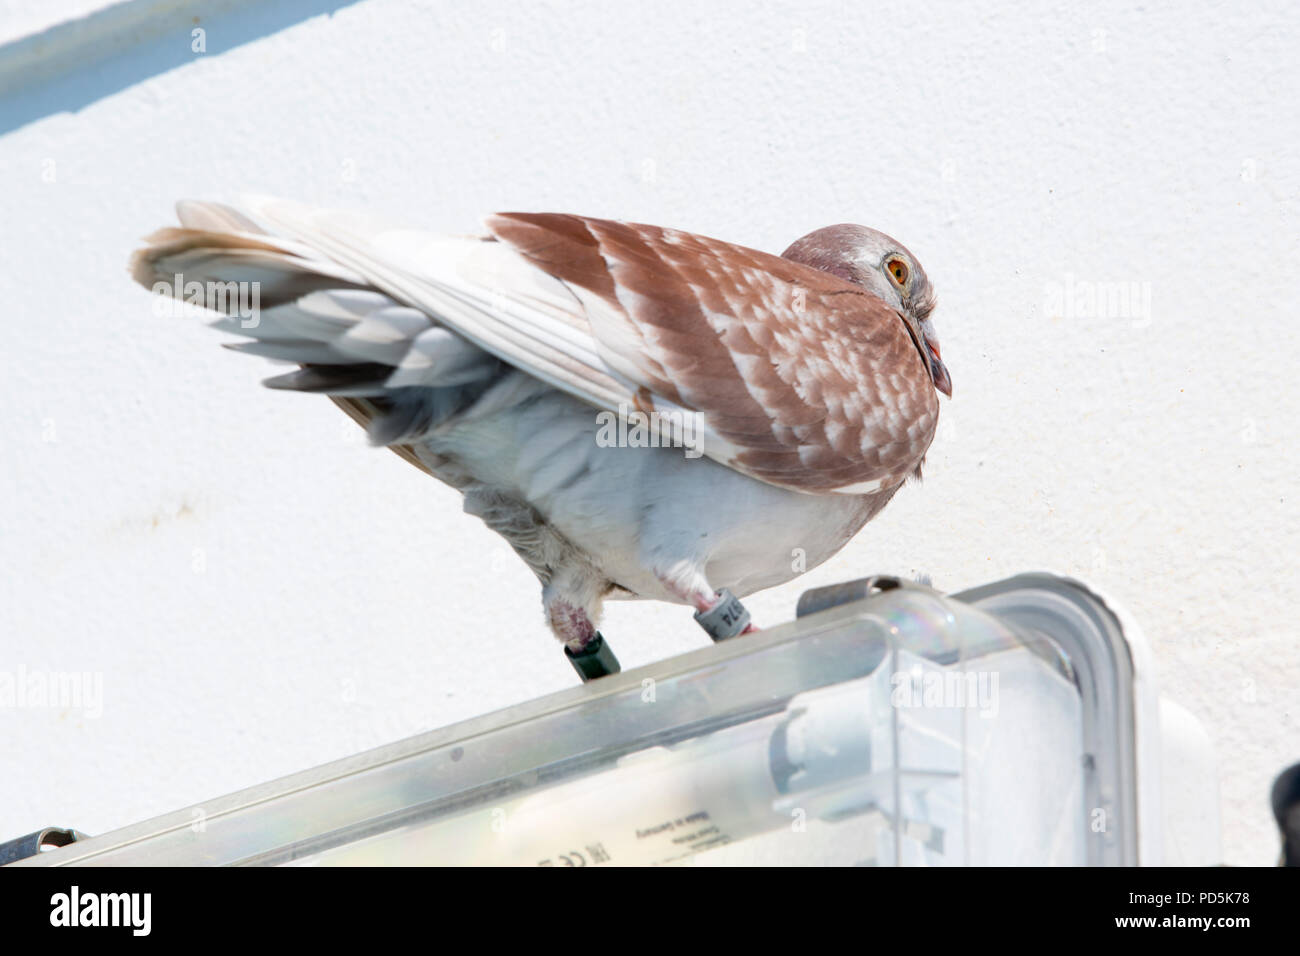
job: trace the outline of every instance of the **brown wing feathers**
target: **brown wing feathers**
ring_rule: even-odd
[[[623,318],[640,354],[629,354],[627,335],[613,336],[592,316],[594,335],[640,371],[642,383],[664,398],[705,415],[712,429],[739,449],[733,463],[754,477],[807,491],[828,491],[859,483],[898,484],[909,474],[934,433],[938,400],[901,317],[886,304],[847,280],[779,257],[688,233],[564,214],[509,214],[494,216],[488,223],[494,235],[561,280],[596,294]]]
[[[913,471],[933,436],[938,408],[932,381],[900,315],[866,290],[838,276],[770,254],[676,230],[562,214],[505,213],[489,219],[491,233],[537,267],[583,293],[584,316],[573,316],[580,329],[585,320],[608,366],[629,381],[641,411],[653,411],[657,401],[700,413],[723,443],[722,456],[732,466],[760,480],[806,492],[867,491],[896,486]],[[261,280],[264,310],[321,290],[365,290],[373,287],[351,268],[318,256],[306,243],[251,232],[242,220],[204,219],[202,208],[193,228],[161,230],[133,263],[136,278],[146,285],[184,271],[188,278]],[[341,368],[363,375],[365,366],[313,367],[309,362],[290,387],[305,389],[312,374],[350,416],[365,425],[386,412],[383,400],[337,387]],[[394,450],[422,468],[409,446]]]

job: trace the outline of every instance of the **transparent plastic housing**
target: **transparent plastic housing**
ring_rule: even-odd
[[[938,865],[1088,864],[1104,861],[1106,846],[1090,837],[1088,807],[1097,806],[1098,765],[1084,747],[1088,707],[1074,667],[1058,642],[952,597],[905,587],[634,671],[624,673],[226,797],[161,818],[41,855],[40,865],[496,865],[563,866],[675,864]]]

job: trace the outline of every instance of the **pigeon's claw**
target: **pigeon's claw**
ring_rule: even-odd
[[[560,588],[553,586],[543,590],[543,600],[549,625],[556,637],[563,642],[566,657],[584,683],[601,677],[620,672],[620,665],[612,650],[597,629],[591,613],[577,603]]]

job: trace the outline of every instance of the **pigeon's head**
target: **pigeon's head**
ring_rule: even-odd
[[[838,224],[817,230],[802,237],[785,250],[781,257],[833,274],[865,288],[897,310],[902,317],[928,366],[936,389],[951,397],[951,378],[941,359],[939,341],[929,317],[936,304],[935,294],[922,266],[905,246],[882,232],[857,224]]]

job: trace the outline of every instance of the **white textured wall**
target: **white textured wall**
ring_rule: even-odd
[[[208,54],[190,53],[189,3],[153,3],[182,17],[128,55],[0,97],[0,425],[0,667],[102,673],[103,716],[41,708],[0,710],[0,839],[55,822],[97,832],[570,685],[574,677],[542,625],[535,582],[449,492],[387,452],[374,451],[327,401],[260,389],[268,365],[218,349],[219,336],[198,324],[158,318],[123,269],[137,238],[169,220],[174,198],[260,192],[385,211],[438,230],[469,231],[492,209],[557,209],[674,225],[777,251],[804,231],[837,221],[866,222],[896,235],[921,257],[941,296],[936,319],[955,385],[922,487],[911,486],[831,564],[749,602],[761,622],[788,618],[802,588],[871,572],[924,570],[950,590],[1041,566],[1073,571],[1124,600],[1152,638],[1165,689],[1207,725],[1220,756],[1226,857],[1234,863],[1271,863],[1276,845],[1266,801],[1271,776],[1300,754],[1297,560],[1297,358],[1300,30],[1284,5],[1193,4],[1173,12],[1111,2],[1031,17],[1008,2],[926,9],[841,2],[758,10],[754,4],[658,4],[656,14],[601,4],[269,3],[256,12],[228,2],[206,19]],[[683,608],[614,605],[604,627],[628,667],[698,646],[704,638]],[[1054,294],[1136,282],[1136,304],[1113,316]]]

